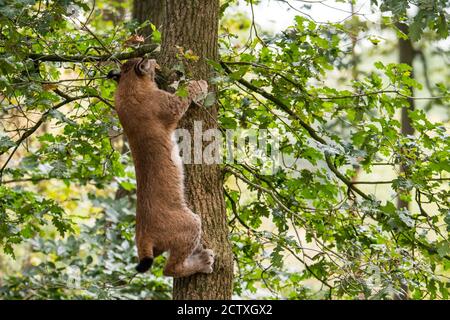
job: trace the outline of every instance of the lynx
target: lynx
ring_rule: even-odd
[[[156,71],[159,67],[154,59],[131,59],[123,64],[120,72],[112,71],[107,76],[116,80],[118,85],[115,95],[115,107],[129,143],[135,167],[137,183],[136,243],[140,262],[135,269],[139,272],[146,272],[151,266],[155,257],[168,250],[169,256],[163,275],[175,277],[184,277],[197,273],[211,273],[215,255],[212,250],[204,248],[201,242],[201,218],[189,209],[185,201],[182,165],[174,135],[178,122],[196,97],[207,92],[208,86],[205,80],[188,82],[188,97],[183,98],[159,89],[155,82]]]

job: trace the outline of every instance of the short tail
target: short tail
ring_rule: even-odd
[[[139,261],[138,265],[136,267],[136,271],[140,273],[143,273],[147,271],[151,268],[153,262],[153,258],[151,257],[146,257]]]

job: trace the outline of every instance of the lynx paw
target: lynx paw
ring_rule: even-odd
[[[198,259],[200,268],[199,267],[199,272],[206,273],[212,273],[213,271],[214,255],[213,251],[209,249],[205,249],[197,254],[196,257]]]
[[[189,85],[190,89],[192,93],[193,99],[195,102],[199,102],[205,98],[208,92],[208,85],[206,81],[204,80],[200,80],[198,81],[191,81]]]
[[[196,84],[198,84],[200,88],[200,92],[203,94],[207,94],[208,92],[208,83],[204,80],[200,80],[196,82],[198,83]]]

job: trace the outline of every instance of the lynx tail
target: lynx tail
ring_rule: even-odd
[[[140,273],[143,273],[147,271],[151,268],[153,262],[153,258],[151,257],[145,257],[147,258],[143,258],[136,267],[136,271]]]

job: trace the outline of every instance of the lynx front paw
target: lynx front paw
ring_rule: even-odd
[[[205,98],[208,92],[208,85],[206,81],[204,80],[200,80],[198,81],[191,81],[189,84],[189,89],[191,93],[191,96],[195,102],[199,102]]]
[[[197,82],[199,86],[201,91],[199,91],[203,94],[207,94],[208,92],[208,83],[204,80],[201,80],[197,81]]]

